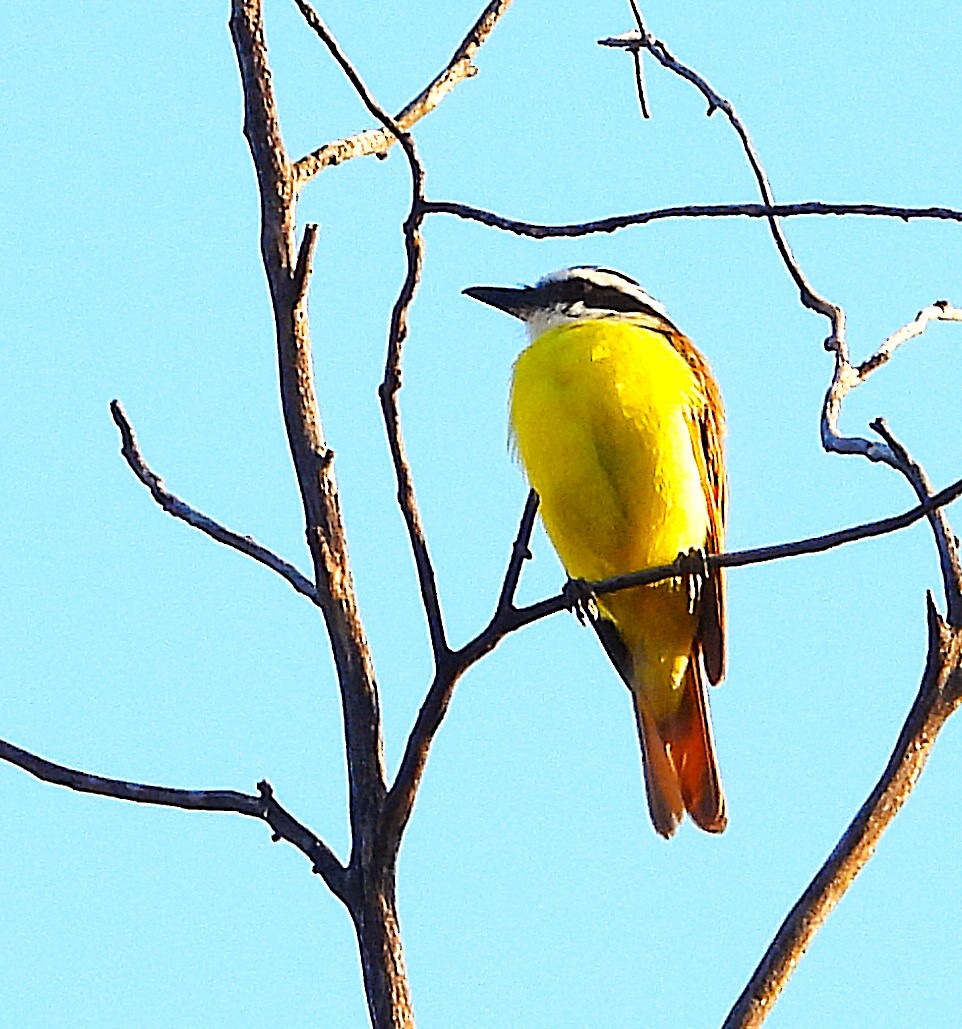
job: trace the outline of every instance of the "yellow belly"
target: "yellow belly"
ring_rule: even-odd
[[[519,454],[530,481],[541,497],[541,519],[570,576],[594,580],[673,561],[680,551],[704,547],[708,532],[708,511],[695,445],[698,412],[705,401],[691,368],[662,334],[638,325],[610,320],[592,320],[558,326],[539,336],[520,356],[515,365],[511,402],[511,423]],[[615,623],[634,658],[637,683],[657,717],[674,710],[697,623],[689,611],[686,591],[675,581],[601,598],[603,610]]]

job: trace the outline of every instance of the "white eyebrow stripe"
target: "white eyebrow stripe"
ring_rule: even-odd
[[[551,273],[540,280],[536,288],[549,287],[553,284],[584,282],[600,289],[611,290],[635,300],[663,318],[670,323],[671,319],[664,305],[653,297],[631,278],[614,270],[592,266],[576,266]]]

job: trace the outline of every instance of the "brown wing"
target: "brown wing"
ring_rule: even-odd
[[[708,363],[685,336],[679,333],[672,338],[673,344],[691,366],[702,388],[703,403],[691,426],[693,447],[699,464],[709,517],[709,530],[706,546],[706,553],[720,553],[724,546],[724,533],[727,508],[727,485],[724,464],[723,442],[724,432],[724,409],[720,391]],[[726,588],[724,569],[715,569],[708,577],[703,587],[697,641],[700,645],[707,677],[711,685],[717,685],[724,678],[726,667]]]

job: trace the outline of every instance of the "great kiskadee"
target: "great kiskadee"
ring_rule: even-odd
[[[602,267],[574,267],[547,276],[531,288],[471,287],[464,293],[526,322],[530,343],[515,361],[510,403],[511,432],[528,479],[539,496],[543,524],[570,578],[594,581],[670,562],[687,550],[718,552],[722,548],[726,506],[726,485],[722,445],[724,417],[720,392],[706,360],[669,318],[664,307],[628,276]],[[598,597],[594,625],[603,647],[632,693],[651,819],[658,834],[671,837],[687,810],[700,828],[720,833],[728,822],[710,725],[706,685],[721,682],[726,664],[724,575],[716,568],[692,591],[690,583],[676,579]]]

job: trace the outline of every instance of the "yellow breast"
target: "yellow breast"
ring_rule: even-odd
[[[704,546],[708,530],[708,510],[692,435],[706,400],[691,367],[662,333],[623,321],[599,319],[562,324],[543,333],[521,354],[515,365],[511,399],[511,424],[520,459],[541,500],[541,513],[546,529],[570,576],[597,579],[673,560],[681,550]]]

